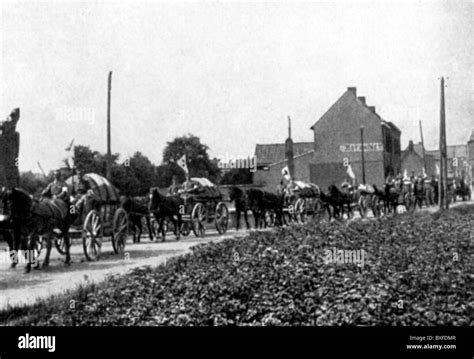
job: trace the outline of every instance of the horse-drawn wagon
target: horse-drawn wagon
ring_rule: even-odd
[[[214,223],[215,227],[219,234],[223,234],[228,230],[229,211],[222,193],[217,186],[205,178],[191,178],[185,190],[181,191],[178,195],[170,196],[165,196],[157,189],[152,189],[151,195],[150,208],[153,215],[153,226],[156,234],[161,232],[164,237],[171,221],[174,225],[174,232],[178,235],[176,228],[179,222],[180,229],[179,234],[187,235],[192,231],[196,237],[203,237],[205,233],[207,223]]]
[[[284,213],[288,222],[304,223],[308,215],[309,216],[314,216],[320,213],[323,207],[320,197],[321,192],[318,186],[312,183],[307,183],[300,181],[294,181],[293,187],[286,193],[284,202],[285,206]]]
[[[123,253],[125,246],[128,233],[128,215],[121,206],[119,194],[118,190],[105,178],[99,175],[92,173],[83,175],[82,180],[86,182],[89,188],[88,192],[79,199],[75,208],[78,212],[77,218],[70,230],[71,237],[82,237],[84,253],[88,261],[93,261],[98,260],[101,251],[102,241],[104,236],[110,236],[114,252],[117,254]],[[70,193],[74,193],[80,182],[78,176],[71,176],[66,181]],[[56,241],[56,247],[60,253],[64,253],[64,237],[58,237]]]
[[[229,211],[227,206],[224,201],[224,196],[217,186],[205,178],[191,178],[191,189],[182,193],[181,196],[184,201],[184,209],[183,220],[185,224],[189,223],[195,236],[203,238],[206,228],[205,224],[214,222],[215,227],[219,234],[223,234],[228,230]]]

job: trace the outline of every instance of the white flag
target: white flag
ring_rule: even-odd
[[[282,170],[281,172],[285,179],[289,181],[291,178],[289,171],[289,170],[288,166],[285,166]]]
[[[74,138],[69,145],[69,146],[64,150],[68,152],[68,156],[66,160],[68,165],[71,169],[74,168]]]
[[[183,155],[177,162],[177,163],[185,172],[186,174],[190,173],[188,171],[186,160],[186,155]]]
[[[403,178],[403,180],[407,180],[408,179],[407,170],[406,168],[404,171]]]
[[[347,171],[346,172],[349,177],[354,180],[356,178],[351,166],[351,164],[349,164],[347,168]]]

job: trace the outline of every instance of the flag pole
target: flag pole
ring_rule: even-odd
[[[440,141],[439,145],[440,155],[440,166],[439,199],[439,203],[440,209],[449,209],[449,204],[447,198],[447,161],[446,130],[445,107],[444,77],[441,77],[441,83],[440,114]]]
[[[364,128],[362,125],[360,129],[361,139],[361,148],[362,166],[362,178],[363,184],[366,184],[365,171],[365,167],[364,148],[364,136],[363,132]]]

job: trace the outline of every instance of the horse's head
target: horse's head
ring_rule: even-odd
[[[17,217],[22,217],[28,214],[31,210],[33,204],[33,200],[32,196],[22,189],[18,188],[12,188],[12,190],[7,191],[2,195],[4,203],[10,208],[12,216]]]
[[[230,189],[229,193],[229,197],[231,201],[233,201],[238,200],[242,198],[244,194],[243,190],[236,186],[232,186]]]
[[[156,211],[159,207],[162,201],[163,197],[159,191],[160,190],[156,187],[150,189],[150,192],[148,206],[150,211]]]

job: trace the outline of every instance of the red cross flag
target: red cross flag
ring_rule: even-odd
[[[286,180],[290,181],[291,177],[290,175],[288,166],[286,166],[281,170],[282,174]]]
[[[185,172],[187,175],[189,172],[187,166],[186,159],[186,155],[183,155],[177,162],[177,163]]]

